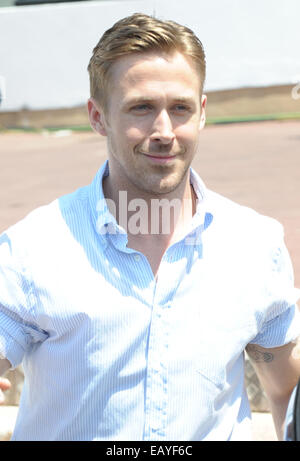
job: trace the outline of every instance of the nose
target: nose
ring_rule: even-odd
[[[152,133],[150,137],[150,140],[160,142],[164,144],[168,144],[174,140],[175,136],[171,119],[167,110],[162,110],[156,117],[153,124]]]

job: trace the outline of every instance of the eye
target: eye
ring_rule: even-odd
[[[187,105],[181,104],[176,104],[175,106],[174,104],[173,111],[174,111],[178,113],[185,113],[189,111],[190,109]]]
[[[137,113],[144,113],[149,111],[150,109],[151,111],[151,105],[149,104],[140,104],[133,106],[131,109],[131,111],[133,111]]]

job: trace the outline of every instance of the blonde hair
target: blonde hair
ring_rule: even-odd
[[[94,49],[88,66],[88,70],[90,78],[90,93],[100,104],[104,110],[107,110],[110,70],[113,64],[118,58],[136,53],[156,52],[169,53],[176,51],[180,52],[187,57],[191,58],[199,74],[201,84],[200,93],[202,94],[206,71],[205,53],[201,42],[197,37],[192,30],[173,21],[165,21],[140,13],[136,13],[117,22],[109,29],[105,32]]]

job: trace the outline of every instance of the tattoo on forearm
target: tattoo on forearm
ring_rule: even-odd
[[[254,345],[248,345],[246,349],[248,354],[253,361],[258,362],[272,362],[274,358],[274,355],[271,353],[267,352],[263,352],[260,350]]]

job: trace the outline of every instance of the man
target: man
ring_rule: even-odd
[[[205,58],[201,43],[189,29],[175,23],[137,14],[118,22],[105,33],[94,50],[89,66],[91,89],[88,109],[91,125],[96,132],[107,137],[108,157],[92,184],[35,211],[0,237],[0,346],[2,372],[23,362],[25,381],[13,440],[251,440],[249,405],[244,384],[244,349],[255,361],[257,371],[270,400],[278,436],[282,437],[285,414],[289,398],[300,374],[300,363],[293,355],[294,341],[300,331],[290,260],[283,242],[283,231],[279,223],[208,190],[190,166],[198,149],[200,133],[205,123],[206,97],[203,93]],[[2,381],[3,390],[9,383]]]

